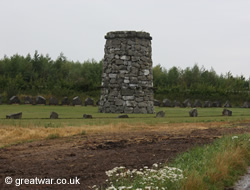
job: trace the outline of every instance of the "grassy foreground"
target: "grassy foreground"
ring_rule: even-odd
[[[233,136],[227,136],[217,140],[212,144],[194,148],[180,155],[172,162],[165,166],[161,166],[159,169],[159,164],[155,163],[149,170],[148,166],[138,170],[128,170],[123,167],[117,167],[112,170],[105,172],[109,178],[108,187],[104,188],[110,190],[121,189],[126,190],[130,189],[137,190],[142,190],[146,189],[151,190],[163,190],[167,189],[176,190],[222,190],[226,187],[229,187],[233,185],[240,175],[244,174],[248,165],[250,165],[250,134],[243,134],[245,135]],[[93,189],[98,189],[97,187],[93,187]]]

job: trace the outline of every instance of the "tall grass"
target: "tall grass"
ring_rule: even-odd
[[[217,140],[211,145],[206,145],[202,147],[197,147],[179,156],[171,165],[173,165],[184,170],[185,176],[187,176],[186,180],[183,181],[182,189],[186,190],[203,189],[205,190],[210,189],[224,189],[225,186],[232,186],[234,182],[238,179],[239,175],[243,174],[246,170],[247,166],[250,165],[250,134],[243,134],[245,135],[223,137],[222,139]]]
[[[82,127],[71,127],[51,128],[31,127],[27,128],[19,127],[1,126],[0,129],[0,148],[5,146],[8,145],[20,143],[29,141],[45,139],[53,139],[53,137],[57,138],[59,137],[63,137],[70,136],[83,133],[82,132]]]

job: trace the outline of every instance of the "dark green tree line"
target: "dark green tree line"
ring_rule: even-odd
[[[102,61],[98,62],[94,60],[89,60],[82,63],[70,61],[61,53],[56,60],[52,60],[48,55],[44,56],[36,51],[32,57],[29,53],[26,57],[17,54],[10,57],[5,56],[4,58],[0,60],[0,93],[7,99],[14,95],[32,95],[34,96],[40,94],[51,96],[51,95],[60,98],[64,96],[71,96],[86,92],[94,92],[94,96],[98,96],[99,91],[98,86],[100,86],[102,67]]]
[[[182,100],[189,98],[195,100],[195,99],[206,100],[217,100],[224,101],[229,100],[239,105],[244,101],[250,101],[249,97],[250,89],[249,90],[250,81],[246,80],[244,76],[239,76],[233,77],[231,72],[228,72],[224,75],[219,75],[212,69],[208,70],[195,64],[192,68],[189,67],[184,70],[180,68],[172,67],[171,69],[167,70],[158,65],[153,68],[154,80],[154,85],[157,89],[155,94],[156,98],[160,99],[167,98],[174,100]]]
[[[21,56],[17,54],[10,57],[4,56],[0,61],[0,93],[6,100],[14,95],[30,95],[35,96],[41,94],[41,95],[54,96],[60,98],[67,96],[71,97],[84,93],[95,98],[97,100],[100,94],[100,89],[102,68],[102,61],[89,60],[84,62],[76,62],[70,61],[61,53],[56,60],[52,60],[48,55],[43,55],[35,51],[34,55]],[[249,94],[249,80],[244,78],[244,76],[238,76],[234,77],[231,72],[219,75],[212,69],[208,70],[196,64],[192,67],[189,67],[184,69],[173,67],[167,70],[159,65],[153,66],[154,88],[156,86],[155,97],[160,100],[167,98],[182,101],[187,98],[205,100],[219,100],[223,101],[227,99],[238,104],[244,101],[250,101]]]

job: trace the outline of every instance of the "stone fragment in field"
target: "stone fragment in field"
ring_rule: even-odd
[[[191,103],[190,99],[186,99],[183,103],[184,107],[192,107],[192,103]]]
[[[20,101],[18,97],[17,96],[13,96],[9,99],[9,103],[12,104],[20,104]]]
[[[90,106],[94,106],[94,100],[88,97],[88,98],[85,99],[85,106],[92,105]]]
[[[212,102],[208,100],[209,101],[205,101],[204,103],[204,107],[212,107]]]
[[[231,108],[232,106],[228,100],[227,100],[225,104],[224,105],[225,108]]]
[[[33,104],[33,101],[31,97],[29,96],[25,96],[24,99],[24,104]]]
[[[50,115],[50,119],[58,119],[58,113],[54,112],[51,112]]]
[[[119,115],[118,118],[129,118],[128,115]]]
[[[18,112],[20,113],[17,113],[6,115],[6,119],[21,119],[22,117],[22,112]]]
[[[172,104],[170,100],[168,99],[164,99],[162,103],[162,106],[165,107],[172,107]]]
[[[72,103],[73,106],[78,105],[82,105],[82,103],[81,99],[77,96],[73,98]]]
[[[70,105],[70,101],[68,97],[64,97],[62,100],[61,104],[64,105]]]
[[[182,107],[182,104],[178,101],[176,99],[173,103],[174,107]]]
[[[84,114],[83,117],[85,119],[92,119],[93,118],[92,115],[86,114]]]
[[[58,101],[55,97],[51,97],[49,100],[49,105],[58,105],[59,104]]]
[[[220,101],[214,101],[212,105],[212,107],[222,107],[222,105]]]
[[[189,116],[192,117],[197,117],[198,116],[198,112],[196,108],[193,108],[193,109],[189,111]]]
[[[2,103],[2,96],[0,94],[0,106]]]
[[[250,103],[248,102],[244,102],[243,106],[241,107],[246,108],[250,108]]]
[[[202,107],[202,102],[201,104],[200,100],[195,100],[193,107]]]
[[[160,118],[165,117],[165,112],[164,111],[160,111],[156,114],[156,118]]]
[[[222,113],[223,116],[232,116],[232,111],[227,109],[224,109]]]
[[[36,99],[36,104],[42,104],[46,105],[46,99],[42,96],[37,96]]]
[[[160,102],[158,100],[154,99],[154,106],[160,106]]]

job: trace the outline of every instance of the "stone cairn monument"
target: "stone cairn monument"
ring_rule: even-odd
[[[151,53],[151,42],[152,38],[149,33],[132,31],[118,31],[107,33],[105,37],[106,41],[105,48],[105,54],[103,64],[103,68],[101,90],[101,94],[99,106],[99,112],[108,113],[154,113],[153,82],[152,64]]]

